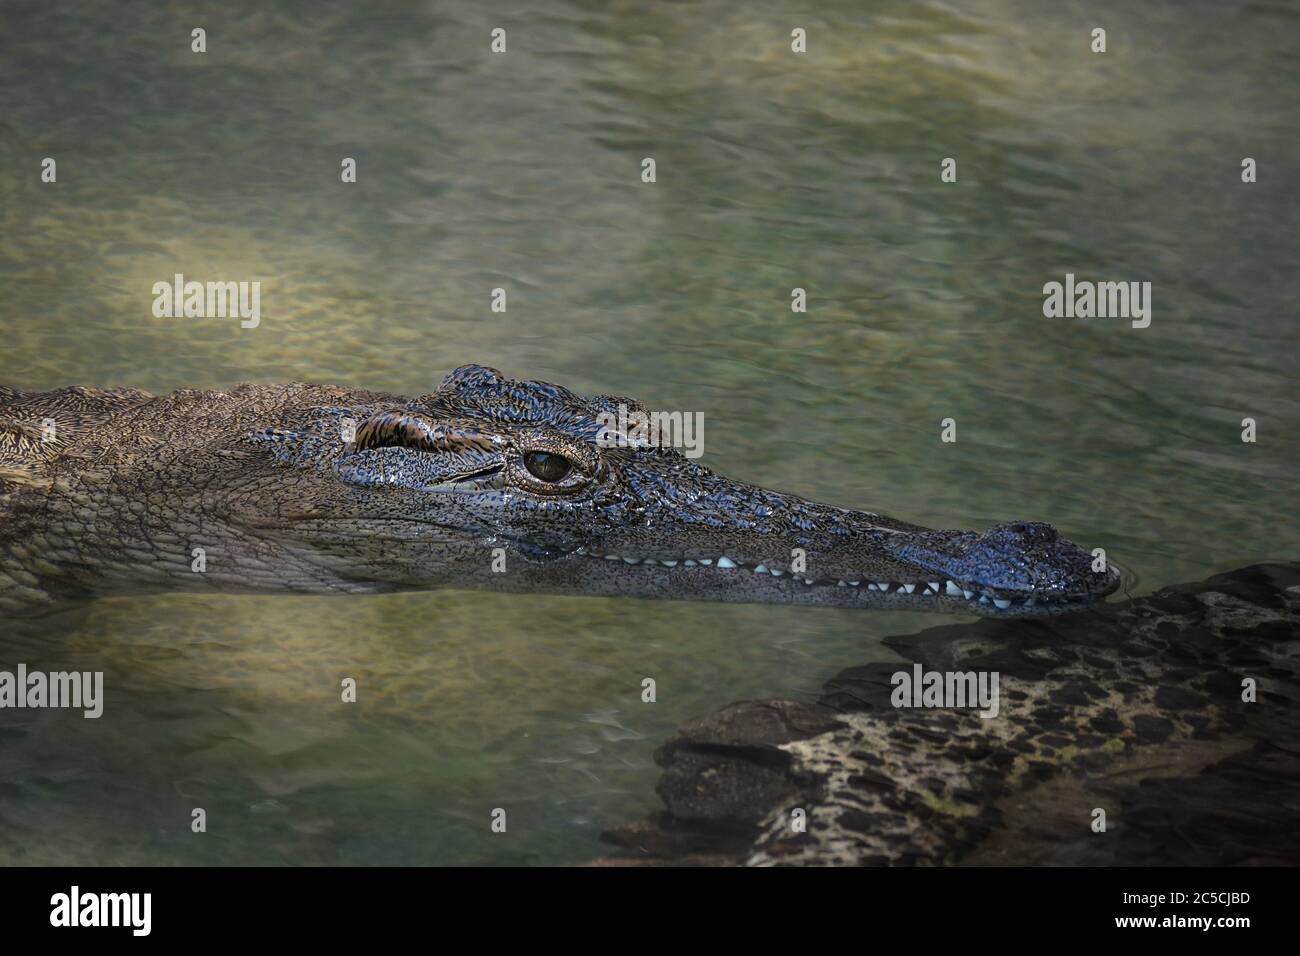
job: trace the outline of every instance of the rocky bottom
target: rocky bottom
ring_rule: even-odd
[[[810,865],[1031,864],[1064,865],[1216,865],[1300,863],[1300,575],[1300,563],[1257,565],[1069,616],[1040,620],[987,620],[937,627],[885,641],[904,660],[847,669],[828,682],[816,704],[777,700],[739,702],[685,725],[655,753],[664,771],[656,789],[667,808],[645,821],[606,831],[602,838],[619,848],[604,864]],[[976,708],[896,708],[894,673],[996,672],[1001,699],[996,717],[983,718]]]

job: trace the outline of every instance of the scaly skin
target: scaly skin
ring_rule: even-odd
[[[189,587],[263,591],[360,592],[448,587],[511,591],[950,611],[1002,616],[1040,615],[1079,608],[1117,589],[1115,571],[1093,572],[1091,556],[1040,523],[1004,523],[984,532],[934,531],[872,513],[831,507],[727,479],[667,448],[598,445],[600,412],[644,408],[630,399],[603,396],[587,399],[548,383],[507,380],[494,369],[466,365],[452,372],[436,392],[418,399],[317,385],[240,385],[226,392],[179,391],[167,396],[78,388],[29,395],[0,388],[0,608],[27,610],[101,593]],[[806,569],[791,572],[794,548],[806,552]],[[206,571],[193,570],[195,548],[203,548]]]

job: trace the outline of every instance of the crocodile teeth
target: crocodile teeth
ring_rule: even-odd
[[[889,582],[866,582],[866,590],[884,593],[914,594],[919,592],[923,596],[958,595],[982,605],[992,605],[1001,611],[1017,604],[1032,608],[1038,602],[1031,596],[1022,602],[1012,599],[995,598],[992,593],[966,590],[952,580],[922,582],[918,584]],[[724,555],[717,558],[681,559],[662,559],[602,554],[586,547],[577,548],[574,553],[628,564],[661,565],[670,569],[684,563],[684,567],[711,566],[715,564],[719,569],[733,569],[744,565]],[[788,572],[763,564],[753,566],[754,573],[771,575],[777,577],[783,576]],[[818,582],[813,578],[792,574],[794,578],[809,586],[815,583],[830,584],[830,580]],[[835,581],[837,587],[861,587],[863,581],[840,580]]]

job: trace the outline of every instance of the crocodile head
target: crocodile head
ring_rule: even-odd
[[[931,530],[867,512],[832,507],[724,478],[670,448],[646,445],[611,425],[621,404],[633,413],[647,411],[631,399],[603,396],[587,399],[549,383],[509,380],[494,369],[468,365],[452,372],[436,392],[410,402],[371,402],[314,409],[302,422],[259,429],[248,437],[280,469],[293,469],[293,506],[243,510],[242,522],[300,555],[310,554],[315,576],[358,589],[456,587],[493,590],[874,608],[904,608],[1008,616],[1038,615],[1077,609],[1114,591],[1120,581],[1114,570],[1094,571],[1092,556],[1039,522],[1011,522],[980,532]]]

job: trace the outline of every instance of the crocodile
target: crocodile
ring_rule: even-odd
[[[1117,590],[1120,575],[1040,521],[1007,521],[980,532],[932,529],[869,512],[831,506],[725,478],[677,451],[610,427],[619,406],[644,416],[650,410],[630,398],[604,395],[586,398],[547,382],[512,380],[493,368],[470,364],[453,370],[433,393],[416,397],[314,384],[242,384],[223,391],[181,390],[162,396],[135,389],[68,388],[32,394],[0,387],[0,607],[18,614],[107,594],[188,588],[347,593],[439,588],[962,612],[986,616],[1037,616],[1081,609]]]
[[[936,626],[882,640],[897,657],[846,668],[803,699],[740,700],[685,723],[654,752],[663,772],[655,787],[664,807],[639,821],[617,825],[601,834],[623,864],[784,865],[1164,866],[1295,865],[1300,862],[1300,647],[1300,561],[1271,561],[1097,607],[1087,615],[1031,621],[983,620]],[[916,668],[957,677],[998,674],[1002,708],[987,720],[978,708],[898,706],[898,676]]]

